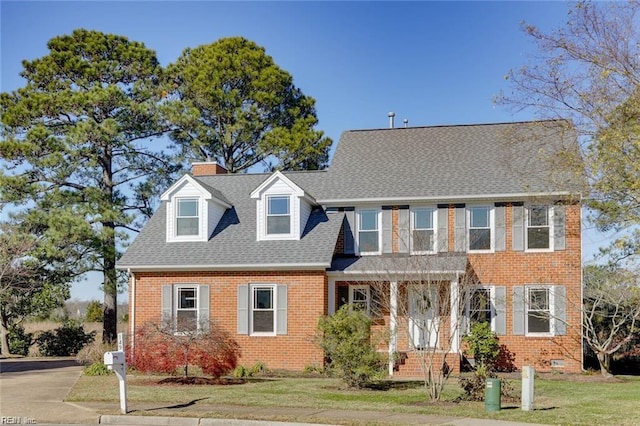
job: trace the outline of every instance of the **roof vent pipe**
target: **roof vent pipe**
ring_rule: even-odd
[[[404,125],[404,128],[407,128],[408,126],[408,124],[409,120],[405,118],[403,121]]]
[[[390,112],[388,113],[389,121],[389,128],[394,128],[394,120],[395,114],[394,112]]]

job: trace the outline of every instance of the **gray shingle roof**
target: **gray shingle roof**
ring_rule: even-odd
[[[286,176],[319,202],[328,201],[352,207],[355,200],[416,199],[451,201],[504,195],[564,193],[577,194],[584,188],[582,181],[565,172],[561,165],[566,153],[576,153],[577,145],[575,131],[564,121],[537,122],[346,131],[342,136],[328,171],[312,172],[285,172]],[[208,242],[166,242],[166,207],[162,205],[118,262],[120,268],[135,267],[208,268],[241,267],[276,267],[312,264],[329,266],[343,219],[344,213],[327,214],[320,208],[313,210],[300,241],[256,241],[256,201],[249,196],[271,174],[236,174],[195,177],[201,184],[217,198],[235,206],[227,210]],[[331,270],[355,271],[371,266],[372,259],[362,258],[358,262],[336,259]]]
[[[408,276],[414,274],[421,274],[425,280],[429,278],[423,275],[436,274],[435,279],[444,274],[461,274],[465,272],[467,264],[467,255],[460,253],[442,253],[434,255],[422,255],[418,256],[398,255],[369,256],[357,257],[336,257],[333,261],[329,271],[338,271],[347,274],[370,275],[375,281],[375,276],[381,276],[385,280],[392,276],[397,275],[401,279],[403,275]]]
[[[256,241],[256,201],[250,198],[249,194],[269,176],[265,174],[242,174],[195,177],[208,188],[215,188],[221,196],[235,207],[226,211],[208,242],[166,242],[166,203],[162,205],[118,262],[120,268],[165,267],[180,268],[201,267],[206,268],[255,267],[260,264],[263,269],[275,268],[284,265],[316,264],[323,269],[330,264],[344,214],[327,214],[321,209],[314,209],[309,218],[301,239],[297,241]],[[304,187],[312,191],[313,181],[326,172],[310,172],[308,173],[287,173],[287,176]]]
[[[319,200],[420,197],[439,198],[510,194],[565,192],[576,193],[582,184],[559,168],[558,160],[563,158],[561,153],[576,152],[577,145],[575,131],[564,121],[542,121],[538,122],[404,128],[350,131],[343,133],[333,159],[321,194],[315,194]]]

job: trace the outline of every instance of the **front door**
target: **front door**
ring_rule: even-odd
[[[423,349],[429,347],[436,347],[438,336],[438,320],[437,316],[438,308],[438,294],[436,286],[418,285],[413,285],[409,287],[409,328],[412,341],[412,347],[416,349]]]

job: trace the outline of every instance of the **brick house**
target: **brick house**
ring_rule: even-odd
[[[537,369],[576,372],[581,370],[581,181],[559,167],[567,153],[576,152],[576,137],[567,121],[534,122],[381,129],[343,132],[329,170],[262,174],[229,174],[216,163],[194,163],[192,174],[183,176],[161,196],[162,204],[120,260],[117,267],[130,273],[130,324],[132,333],[146,323],[170,319],[177,328],[181,318],[215,321],[231,333],[242,349],[240,363],[247,366],[261,360],[269,367],[296,370],[323,363],[323,353],[312,341],[319,317],[334,313],[345,302],[361,307],[375,317],[375,329],[388,331],[389,339],[380,350],[390,352],[389,374],[403,377],[420,376],[417,360],[421,351],[431,349],[440,352],[447,365],[457,371],[463,361],[461,339],[474,321],[488,321],[515,366],[534,365]]]

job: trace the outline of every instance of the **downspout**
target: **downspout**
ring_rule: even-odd
[[[580,282],[580,299],[579,303],[580,309],[579,328],[580,332],[581,364],[581,371],[585,372],[586,370],[584,367],[584,335],[583,337],[584,329],[583,325],[584,315],[584,267],[582,263],[583,255],[582,229],[581,228],[580,237]],[[579,206],[580,216],[580,225],[581,227],[583,222],[582,211],[582,201],[583,197],[580,194],[580,202]]]
[[[132,359],[134,354],[135,336],[135,314],[136,308],[135,302],[136,288],[136,283],[135,274],[128,268],[128,274],[129,272],[131,282],[130,287],[131,294],[130,299],[129,317],[130,327],[130,359]]]

